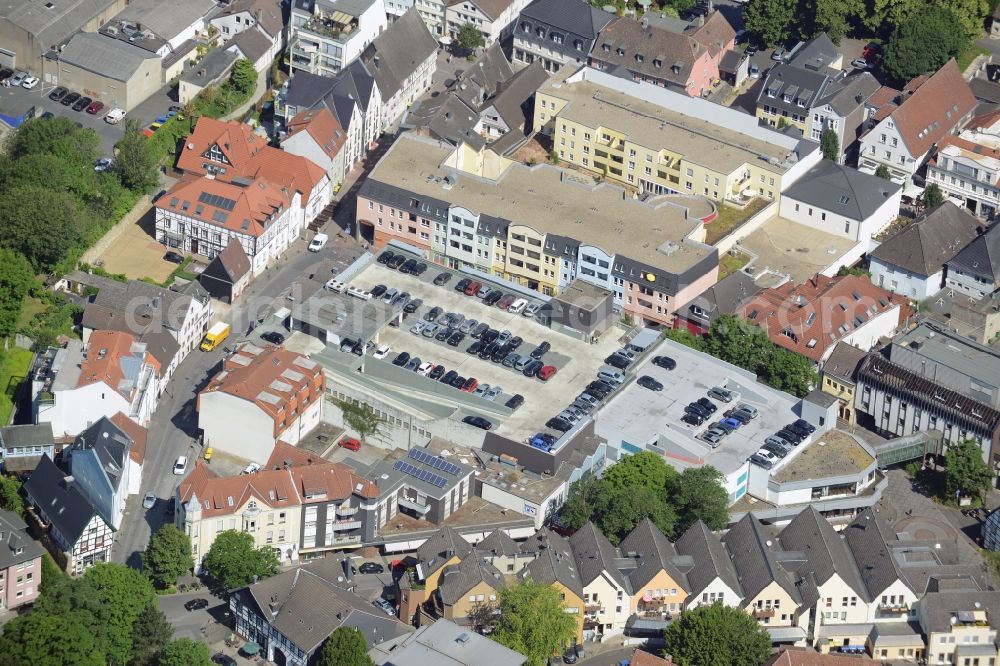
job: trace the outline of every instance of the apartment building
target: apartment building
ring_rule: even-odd
[[[641,617],[661,621],[681,611],[691,592],[685,573],[687,562],[679,562],[674,546],[651,520],[646,517],[620,543],[621,553],[631,561],[619,563],[628,579],[633,592],[629,610]]]
[[[457,39],[460,29],[467,24],[471,24],[481,32],[486,46],[503,40],[512,34],[517,17],[530,0],[448,0],[444,15],[445,19],[445,32],[453,39]]]
[[[586,613],[586,604],[583,598],[584,590],[581,574],[576,567],[571,545],[567,539],[544,527],[523,542],[520,549],[522,553],[527,554],[533,557],[515,577],[519,580],[529,580],[552,587],[560,593],[564,612],[575,618],[577,626],[575,638],[576,642],[583,642]]]
[[[627,621],[633,611],[628,599],[632,594],[632,586],[626,575],[615,565],[619,554],[615,548],[592,522],[588,522],[570,537],[569,542],[582,585],[584,606],[584,630],[589,630],[602,637],[609,637],[623,632]]]
[[[322,411],[325,376],[319,363],[285,349],[270,346],[262,347],[246,342],[224,361],[222,369],[199,394],[197,402],[198,425],[206,445],[241,458],[259,462],[269,459],[278,440],[294,445],[318,424]]]
[[[993,296],[1000,288],[1000,225],[994,225],[984,232],[980,233],[945,264],[946,275],[945,283],[948,288],[973,299],[982,299]]]
[[[282,3],[275,0],[237,0],[220,7],[219,11],[208,19],[209,25],[217,29],[228,49],[238,48],[242,56],[254,62],[256,68],[259,73],[274,60],[283,48],[285,35]]]
[[[6,510],[0,510],[0,610],[15,609],[25,604],[33,602],[38,596],[41,580],[41,562],[43,555],[43,550],[27,532],[27,525],[17,514]]]
[[[587,58],[600,32],[609,24],[616,19],[615,15],[592,6],[581,0],[534,0],[521,11],[513,36],[513,62],[520,67],[529,65],[536,60],[540,60],[545,71],[554,75],[564,66],[578,67],[587,63]]]
[[[927,175],[928,182],[936,183],[944,194],[979,217],[992,220],[1000,203],[1000,113],[994,112],[975,117],[958,136],[948,135],[939,142],[936,155],[928,162]]]
[[[843,164],[848,151],[854,148],[863,130],[867,117],[869,101],[882,89],[881,85],[868,71],[835,78],[816,99],[809,111],[809,118],[806,125],[806,136],[812,140],[819,142],[824,131],[829,130],[836,134],[838,150],[836,162]]]
[[[783,189],[794,182],[821,158],[817,144],[770,130],[745,114],[645,82],[629,81],[589,67],[571,74],[568,70],[541,88],[536,95],[534,127],[551,138],[561,160],[644,193],[676,193],[702,196],[715,201],[733,200],[741,203],[755,196],[777,201]]]
[[[390,25],[387,30],[378,36],[365,48],[360,58],[375,80],[382,98],[382,126],[393,125],[412,104],[430,89],[432,79],[436,69],[438,44],[425,25],[416,9],[410,9]]]
[[[838,417],[853,425],[857,423],[854,407],[855,399],[856,377],[858,368],[867,355],[866,351],[845,342],[838,342],[824,364],[821,379],[821,390],[837,398],[839,403],[838,412]]]
[[[372,227],[377,247],[394,238],[419,248],[433,261],[455,267],[470,266],[552,296],[578,278],[614,292],[614,307],[644,321],[671,322],[674,311],[717,280],[718,251],[695,240],[703,230],[698,215],[709,215],[711,209],[699,199],[662,197],[645,202],[627,199],[618,188],[607,185],[588,185],[551,166],[526,167],[462,145],[457,148],[425,138],[403,135],[394,144],[360,187],[357,199],[357,223]],[[633,242],[630,228],[648,240],[640,246]],[[493,170],[482,177],[484,166]]]
[[[921,628],[927,639],[926,663],[936,665],[940,664],[978,666],[988,666],[996,663],[1000,656],[997,645],[997,630],[1000,625],[1000,593],[981,591],[942,591],[926,594],[920,604],[918,617]]]
[[[384,0],[294,0],[291,5],[288,27],[288,38],[290,65],[293,75],[306,72],[326,77],[333,77],[359,57],[364,50],[387,26],[387,15]]]
[[[103,417],[110,417],[120,411],[140,426],[146,426],[156,406],[160,390],[160,365],[144,344],[138,343],[131,334],[114,331],[99,331],[91,334],[87,343],[72,340],[56,352],[54,360],[35,381],[39,389],[32,398],[35,423],[49,422],[56,438],[76,435]]]
[[[289,120],[286,125],[288,134],[281,142],[281,148],[286,152],[304,157],[324,169],[335,191],[339,189],[348,172],[345,145],[347,141],[347,135],[337,119],[326,107],[301,111]]]
[[[130,494],[137,494],[140,487],[142,471],[142,457],[137,445],[129,435],[109,418],[102,418],[75,437],[74,444],[63,452],[64,459],[68,459],[68,468],[76,483],[100,514],[103,520],[115,530],[119,530],[125,511],[125,505]]]

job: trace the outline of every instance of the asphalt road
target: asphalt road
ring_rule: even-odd
[[[228,607],[226,602],[209,594],[206,589],[201,591],[164,596],[158,598],[159,607],[173,628],[175,638],[186,637],[200,641],[204,639],[202,628],[211,621],[223,622],[228,612]],[[200,610],[188,611],[184,608],[184,604],[193,599],[206,599],[209,603],[208,607]]]

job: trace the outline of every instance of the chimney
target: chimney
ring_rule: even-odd
[[[272,596],[268,604],[269,609],[273,619],[277,615],[280,605],[277,600],[277,595],[272,595]]]

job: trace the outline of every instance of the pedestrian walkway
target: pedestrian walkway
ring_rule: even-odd
[[[236,109],[220,119],[221,121],[234,120],[239,120],[250,108],[254,106],[259,99],[267,92],[267,69],[259,74],[254,91],[248,100]]]

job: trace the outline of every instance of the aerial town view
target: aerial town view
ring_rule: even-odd
[[[865,665],[1000,666],[1000,0],[0,0],[0,666],[861,666]]]

